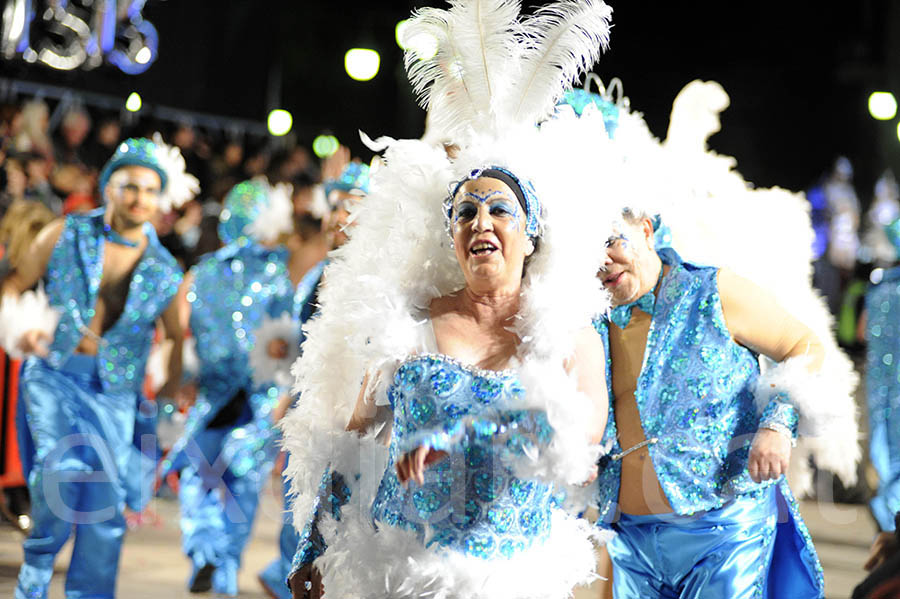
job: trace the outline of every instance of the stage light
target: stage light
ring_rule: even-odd
[[[267,123],[269,133],[274,136],[282,136],[287,134],[292,128],[292,116],[290,112],[282,109],[275,109],[270,112],[268,116]]]
[[[142,104],[142,100],[140,95],[136,92],[132,92],[128,97],[126,101],[125,106],[126,110],[133,112],[137,112],[141,110]]]
[[[152,51],[147,46],[143,46],[137,53],[135,56],[135,61],[139,64],[147,64],[152,57]]]
[[[316,156],[323,159],[332,156],[339,148],[339,141],[334,135],[319,135],[314,139],[312,147]]]
[[[900,123],[898,123],[897,130],[898,141],[899,139],[900,141]]]
[[[370,49],[354,48],[347,51],[344,62],[346,73],[353,79],[357,81],[368,81],[372,79],[377,75],[380,65],[380,55],[375,51]]]
[[[408,50],[408,46],[404,43],[406,29],[409,23],[409,19],[405,19],[400,21],[396,24],[395,31],[395,39],[399,47],[404,50]]]
[[[436,37],[429,33],[421,32],[410,37],[407,30],[408,24],[408,19],[398,22],[395,31],[395,37],[398,44],[404,51],[412,50],[420,60],[427,60],[432,58],[437,54],[438,48],[438,42]]]
[[[896,116],[898,105],[894,95],[890,92],[886,92],[878,91],[873,93],[869,96],[868,103],[869,112],[873,118],[880,120],[888,120],[892,119]]]

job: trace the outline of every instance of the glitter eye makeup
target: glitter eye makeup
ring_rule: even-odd
[[[520,213],[519,204],[508,199],[503,191],[493,191],[486,194],[466,191],[462,196],[470,199],[462,200],[455,208],[453,218],[454,226],[461,221],[465,222],[476,218],[478,210],[477,204],[488,205],[490,215],[495,218],[510,219],[514,222],[516,231],[519,229],[518,217]]]
[[[623,250],[627,249],[630,245],[630,241],[628,237],[624,234],[620,234],[609,237],[605,243],[605,247],[608,249],[617,250]]]

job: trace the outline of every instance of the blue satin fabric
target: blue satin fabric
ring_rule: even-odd
[[[607,545],[614,569],[613,576],[614,598],[619,599],[702,599],[717,598],[740,599],[817,599],[825,596],[822,578],[811,570],[805,560],[806,540],[798,527],[794,511],[788,508],[792,498],[783,494],[786,484],[768,488],[759,499],[748,497],[736,499],[721,508],[689,516],[669,514],[639,516],[623,514],[613,527],[619,534]]]
[[[872,511],[882,530],[889,531],[895,529],[894,516],[900,509],[900,379],[897,375],[900,358],[900,266],[885,272],[880,282],[868,290],[865,301],[868,316],[866,329],[867,349],[866,383],[870,430],[870,455],[872,463],[878,473],[880,481],[878,492],[870,503]]]
[[[137,398],[132,392],[104,392],[95,357],[75,354],[57,370],[40,358],[32,357],[25,362],[20,380],[19,422],[20,444],[32,505],[33,529],[24,543],[24,563],[19,573],[15,599],[46,599],[56,554],[74,531],[75,541],[65,585],[67,599],[113,597],[121,545],[126,528],[123,512],[128,492],[125,483],[134,453],[133,440]]]

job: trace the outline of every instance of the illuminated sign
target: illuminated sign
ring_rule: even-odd
[[[106,63],[113,64],[126,74],[138,74],[146,71],[157,58],[158,34],[152,24],[144,20],[141,13],[147,0],[7,0],[2,15],[2,29],[0,33],[0,54],[5,59],[21,58],[30,63],[40,63],[59,70],[92,69]]]

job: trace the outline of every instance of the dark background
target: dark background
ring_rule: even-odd
[[[718,80],[732,97],[731,107],[722,115],[723,130],[709,141],[713,150],[736,157],[744,177],[758,185],[805,189],[817,181],[840,153],[849,157],[856,168],[856,185],[864,204],[869,200],[875,180],[884,169],[900,165],[897,121],[879,122],[868,116],[867,95],[878,89],[900,92],[900,0],[861,0],[839,4],[805,1],[777,2],[677,2],[609,0],[615,11],[611,49],[593,70],[605,80],[620,76],[633,107],[644,114],[654,134],[664,137],[672,101],[682,86],[695,78]],[[0,64],[0,75],[122,96],[138,90],[146,103],[263,121],[269,109],[280,106],[293,112],[297,140],[308,145],[317,133],[331,131],[363,157],[369,157],[357,138],[357,128],[371,135],[420,136],[425,115],[415,104],[401,65],[402,54],[394,39],[395,24],[419,5],[447,6],[443,2],[292,0],[149,0],[142,14],[160,31],[159,60],[143,75],[129,76],[108,65],[91,71],[60,72],[14,60]],[[370,47],[381,53],[381,70],[374,80],[360,84],[344,74],[343,55],[350,47]],[[525,2],[527,11],[543,2]]]

